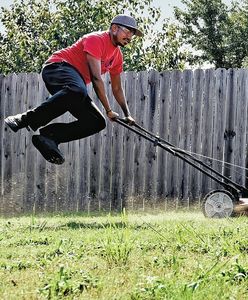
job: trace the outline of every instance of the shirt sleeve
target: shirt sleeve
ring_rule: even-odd
[[[104,48],[104,47],[103,43],[100,37],[96,36],[88,36],[84,41],[84,51],[88,53],[97,59],[99,59],[100,60],[103,54]]]

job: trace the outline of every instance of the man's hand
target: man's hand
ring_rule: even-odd
[[[119,114],[111,110],[107,112],[107,115],[110,120],[113,121],[120,116],[119,115]]]
[[[135,124],[135,120],[130,116],[127,116],[125,119],[126,123],[129,125],[134,125]]]

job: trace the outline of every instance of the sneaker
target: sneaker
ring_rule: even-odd
[[[26,114],[18,114],[16,115],[7,117],[4,121],[9,127],[12,131],[16,132],[20,129],[24,128],[26,127],[30,132],[30,129],[27,122],[27,118]]]
[[[32,142],[33,144],[46,160],[52,163],[57,164],[63,164],[65,160],[62,153],[60,151],[57,144],[53,139],[40,135],[33,135],[32,140]]]

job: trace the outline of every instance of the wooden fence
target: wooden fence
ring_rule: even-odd
[[[0,78],[0,106],[1,110],[0,119],[0,184],[1,198],[0,213],[40,211],[84,211],[120,209],[125,206],[131,209],[141,209],[162,207],[166,208],[169,203],[188,205],[200,199],[209,191],[219,187],[216,183],[184,162],[141,138],[116,123],[108,122],[105,130],[89,138],[60,145],[67,161],[62,166],[56,166],[45,161],[31,143],[32,133],[24,129],[16,133],[11,132],[4,124],[4,117],[24,111],[41,103],[48,95],[39,74],[14,74]],[[247,156],[247,134],[248,70],[232,69],[203,70],[199,69],[194,71],[167,71],[160,73],[155,71],[135,73],[127,72],[122,76],[123,85],[131,112],[139,124],[179,147],[207,157],[205,161],[240,184],[246,184],[246,175],[245,171]],[[107,93],[114,109],[121,113],[120,109],[113,99],[111,92],[109,77],[105,76],[105,81]],[[88,90],[97,105],[101,107],[90,85]],[[67,122],[73,119],[68,113],[58,119]],[[224,165],[223,161],[228,161],[231,165]],[[232,166],[240,165],[243,169]]]

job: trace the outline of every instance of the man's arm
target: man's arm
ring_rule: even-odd
[[[87,54],[87,60],[91,77],[92,83],[95,91],[103,106],[104,107],[108,117],[111,119],[118,117],[118,114],[112,111],[107,98],[105,90],[104,83],[101,76],[101,61],[89,54]]]
[[[133,124],[135,122],[133,118],[132,118],[124,95],[121,83],[121,79],[120,74],[116,75],[110,75],[111,79],[111,83],[113,94],[116,100],[121,107],[124,114],[129,124]]]

